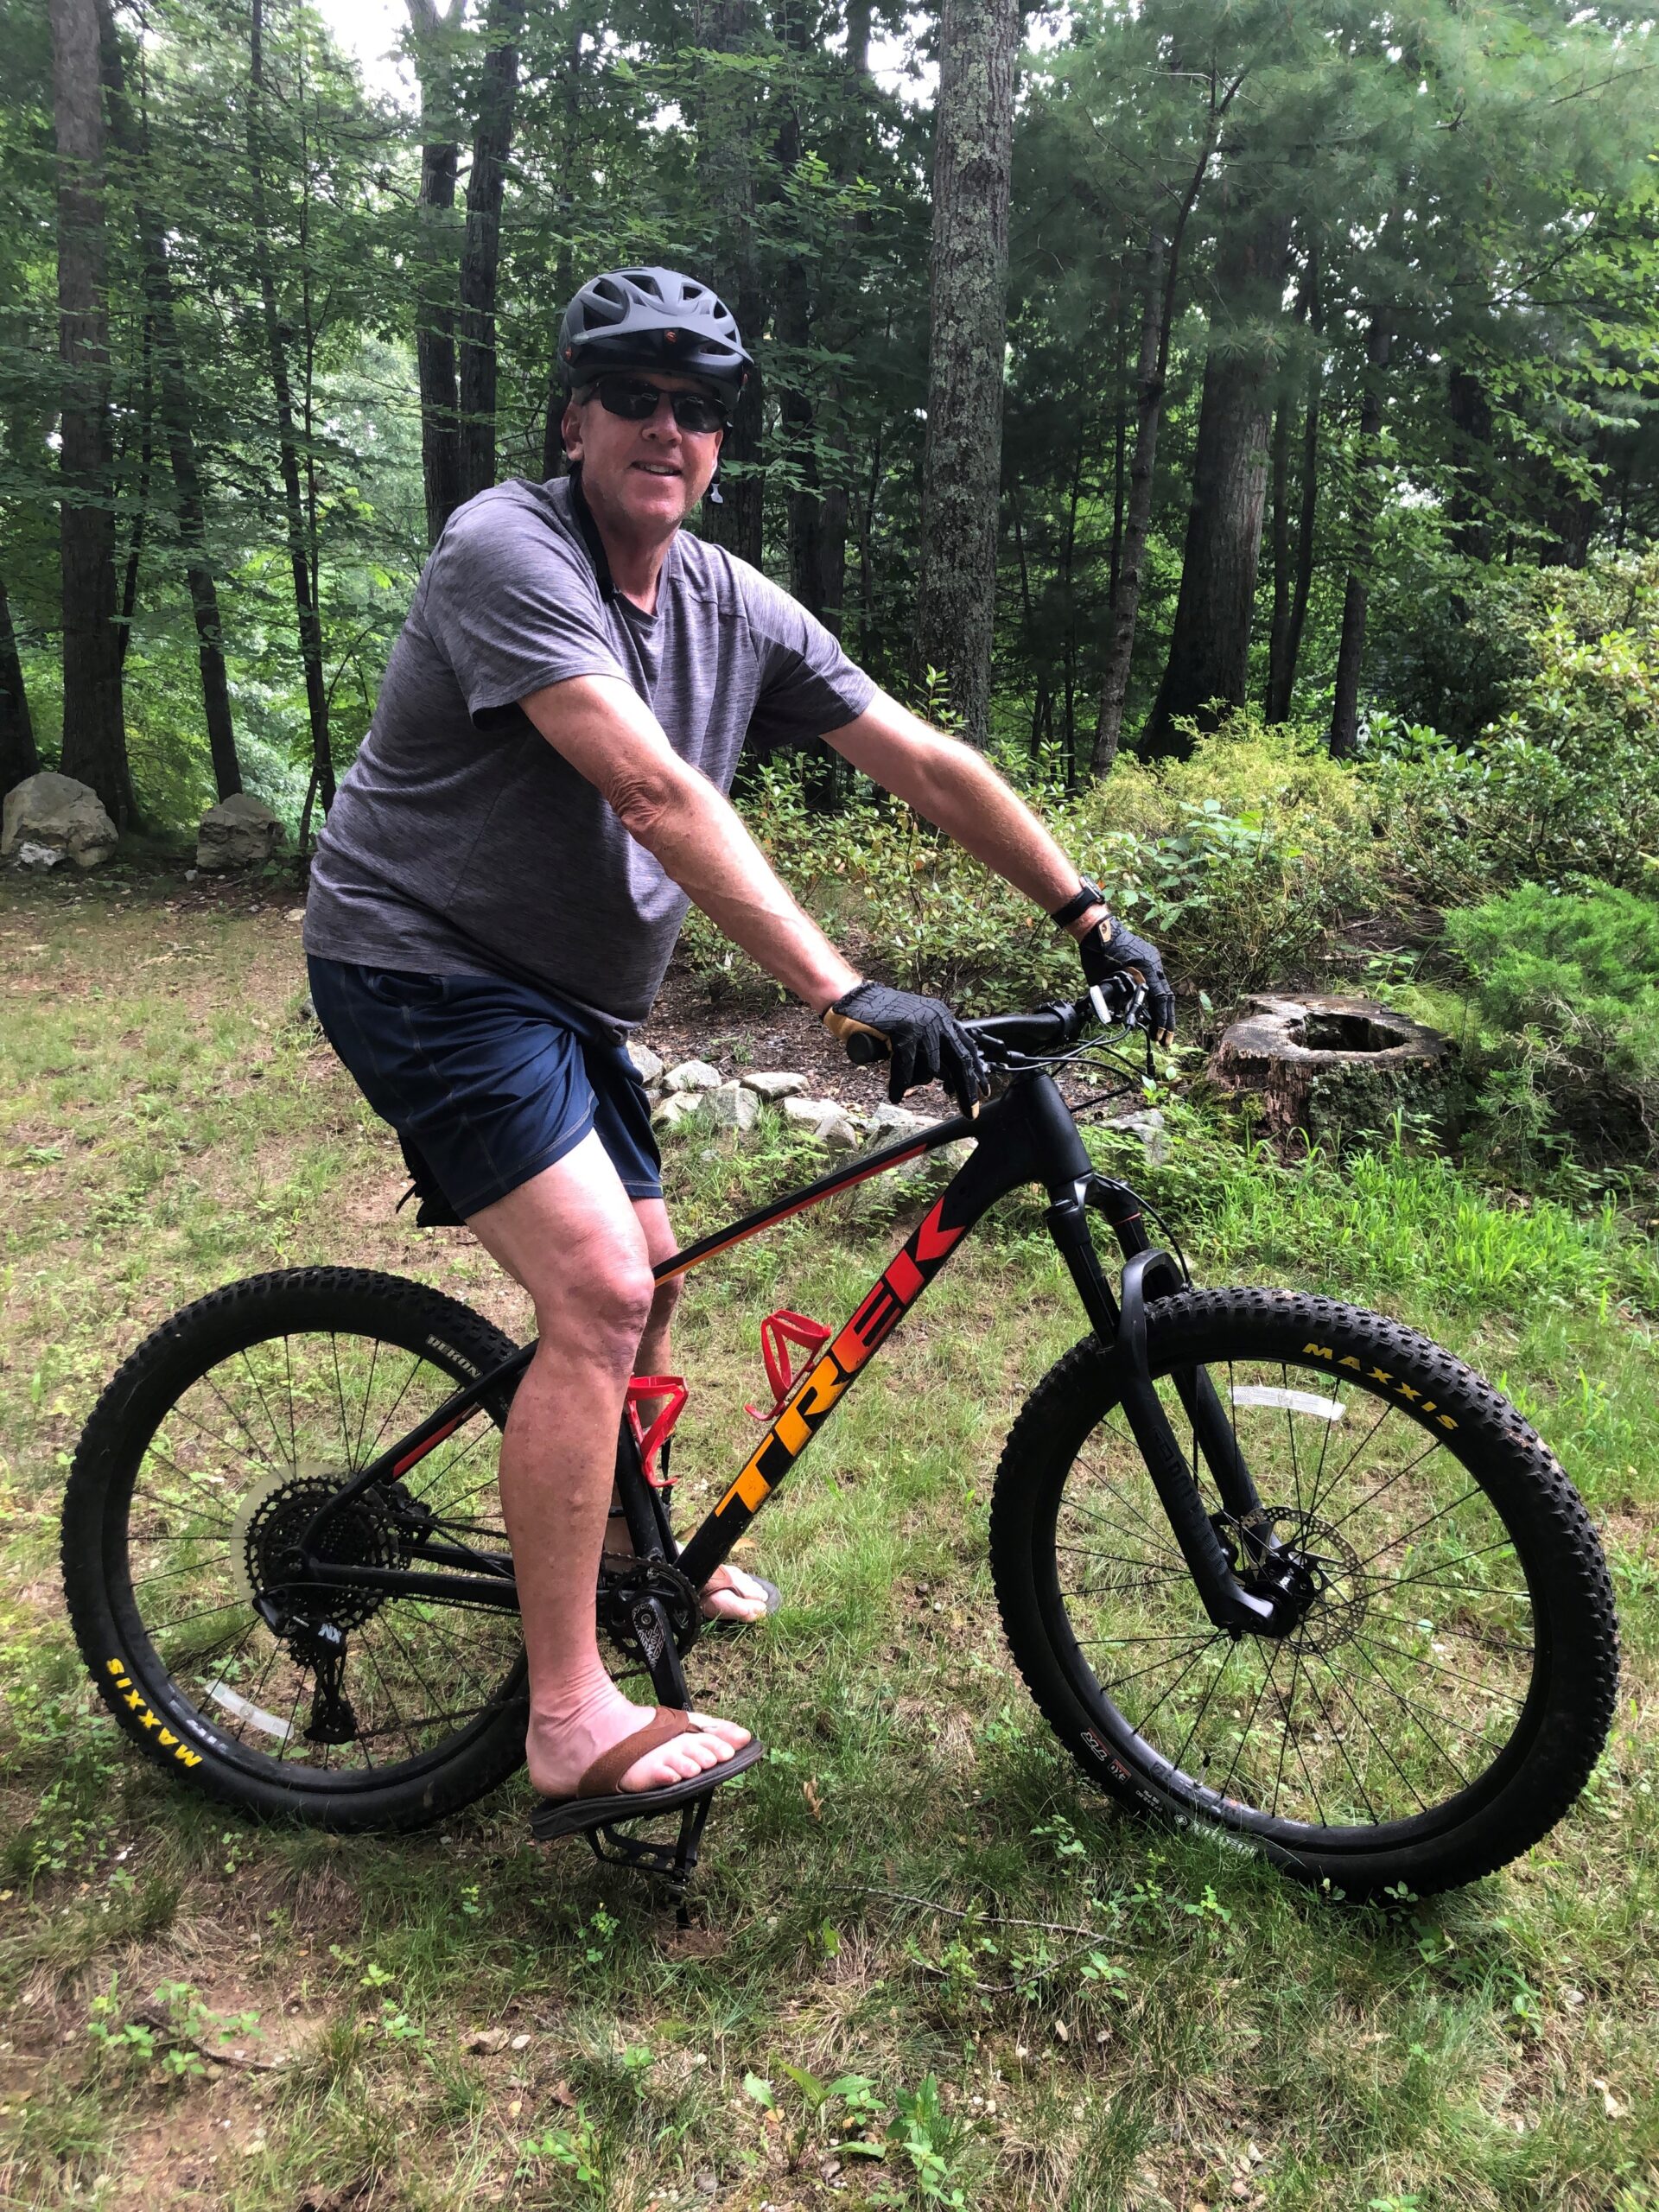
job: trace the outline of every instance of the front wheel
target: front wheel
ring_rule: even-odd
[[[1148,1370],[1223,1541],[1243,1578],[1269,1546],[1304,1595],[1294,1629],[1274,1639],[1215,1628],[1202,1605],[1122,1412],[1115,1357],[1090,1338],[1060,1361],[1032,1395],[1010,1435],[995,1482],[991,1560],[1007,1637],[1035,1700],[1090,1777],[1146,1811],[1201,1821],[1353,1900],[1398,1886],[1424,1895],[1491,1872],[1531,1847],[1567,1812],[1601,1754],[1618,1691],[1618,1642],[1610,1580],[1589,1517],[1559,1465],[1516,1409],[1455,1357],[1396,1323],[1325,1300],[1262,1289],[1185,1293],[1147,1306]],[[1207,1369],[1262,1505],[1248,1529],[1227,1514],[1176,1390],[1178,1376]]]

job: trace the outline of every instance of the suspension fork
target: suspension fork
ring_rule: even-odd
[[[1151,1246],[1134,1192],[1091,1171],[1061,1186],[1051,1185],[1046,1223],[1101,1343],[1116,1348],[1123,1411],[1205,1610],[1218,1629],[1273,1633],[1277,1609],[1273,1600],[1245,1590],[1237,1579],[1203,1502],[1196,1480],[1147,1372],[1145,1298],[1180,1287],[1182,1280],[1171,1257]],[[1174,1376],[1179,1396],[1230,1513],[1246,1491],[1253,1510],[1257,1503],[1225,1414],[1205,1371],[1188,1368]],[[1114,1299],[1096,1251],[1087,1217],[1091,1208],[1104,1212],[1126,1254],[1121,1305]]]
[[[1084,1202],[1103,1212],[1115,1232],[1126,1262],[1118,1340],[1138,1373],[1146,1370],[1145,1298],[1171,1294],[1186,1287],[1185,1278],[1170,1256],[1151,1246],[1138,1195],[1127,1185],[1098,1176],[1092,1178]],[[1171,1370],[1171,1378],[1226,1510],[1252,1537],[1253,1549],[1262,1554],[1279,1547],[1266,1528],[1261,1501],[1233,1423],[1205,1368],[1185,1366]]]

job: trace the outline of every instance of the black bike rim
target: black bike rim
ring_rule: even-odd
[[[1100,1649],[1112,1639],[1078,1637],[1058,1566],[1064,1546],[1060,1519],[1076,1462],[1098,1432],[1116,1417],[1124,1461],[1139,1460],[1118,1408],[1113,1405],[1085,1427],[1058,1483],[1037,1508],[1037,1553],[1046,1588],[1039,1594],[1052,1623],[1055,1649],[1104,1762],[1151,1783],[1183,1810],[1288,1856],[1370,1854],[1428,1842],[1460,1826],[1497,1796],[1522,1765],[1535,1740],[1548,1700],[1550,1661],[1548,1617],[1503,1505],[1446,1437],[1432,1440],[1448,1463],[1460,1468],[1471,1497],[1478,1495],[1508,1548],[1506,1569],[1522,1583],[1533,1638],[1528,1650],[1526,1693],[1512,1697],[1514,1720],[1481,1770],[1428,1806],[1394,1817],[1318,1822],[1282,1817],[1273,1804],[1265,1811],[1234,1792],[1238,1758],[1219,1786],[1183,1764],[1197,1729],[1193,1724],[1173,1756],[1143,1732],[1150,1718],[1143,1696],[1137,1721],[1109,1694],[1123,1686],[1122,1670],[1103,1681],[1084,1644]],[[1283,1694],[1274,1677],[1298,1666],[1294,1639],[1272,1647],[1256,1637],[1230,1638],[1207,1621],[1165,1525],[1161,1532],[1171,1587],[1184,1591],[1198,1623],[1191,1630],[1194,1671],[1226,1646],[1226,1659],[1210,1671],[1206,1712],[1236,1652],[1261,1652],[1259,1694],[1244,1713],[1243,1734],[1248,1736],[1270,1693]],[[1326,1662],[1314,1694],[1327,1700],[1319,1717],[1328,1725],[1332,1708],[1341,1704],[1340,1678]],[[1290,1390],[1294,1375],[1317,1373],[1276,1356],[1262,1356],[1255,1363],[1277,1370],[1280,1389]],[[1296,1733],[1288,1717],[1281,1739],[1285,1769],[1294,1773]],[[1239,1363],[1211,1363],[1211,1377],[1231,1387]],[[1357,1391],[1358,1403],[1410,1421],[1403,1410]],[[1343,1745],[1332,1770],[1353,1774],[1350,1756]],[[1314,1683],[1313,1664],[1304,1655],[1300,1672]],[[1116,1648],[1127,1654],[1133,1627]]]
[[[193,1549],[209,1517],[205,1509],[185,1518],[186,1554],[166,1561],[155,1538],[133,1575],[134,1514],[161,1436],[192,1391],[236,1359],[282,1344],[290,1374],[294,1343],[311,1337],[391,1353],[401,1363],[386,1393],[398,1425],[361,1420],[327,1478],[337,1484],[467,1378],[437,1363],[425,1348],[385,1332],[308,1327],[224,1338],[181,1386],[171,1377],[164,1404],[144,1409],[144,1434],[111,1473],[106,1503],[105,1580],[121,1659],[155,1707],[183,1737],[255,1781],[339,1798],[404,1786],[454,1763],[525,1697],[526,1668],[514,1613],[398,1597],[374,1607],[365,1625],[383,1624],[377,1650],[358,1632],[359,1674],[386,1707],[346,1742],[307,1745],[304,1725],[315,1706],[317,1681],[241,1598],[226,1593],[237,1510],[266,1481],[276,1490],[308,1480],[302,1426],[290,1408],[284,1457],[278,1458],[282,1426],[267,1417],[263,1474],[238,1495],[232,1482],[217,1484],[231,1510],[213,1512],[218,1548],[201,1556]],[[505,1647],[485,1693],[445,1700],[429,1650],[409,1650],[415,1618],[429,1648],[433,1623],[445,1622],[444,1642],[475,1658],[486,1637]],[[469,1456],[492,1452],[500,1432],[484,1410],[413,1471],[410,1491],[429,1497],[459,1477]],[[198,1441],[196,1464],[183,1466],[171,1452],[174,1493],[194,1496],[219,1469],[200,1464],[207,1446]],[[397,1710],[395,1687],[400,1666],[411,1681],[423,1675],[427,1711]],[[147,1605],[137,1594],[174,1582],[192,1590],[192,1605]],[[374,1744],[448,1728],[399,1758],[377,1757]],[[226,1618],[226,1633],[166,1649],[181,1629]],[[474,1528],[474,1541],[506,1550],[498,1514],[493,1529]],[[346,1694],[355,1718],[351,1678],[354,1637],[347,1630]],[[277,1756],[255,1748],[246,1738],[264,1732],[279,1744]],[[204,1572],[220,1577],[217,1588],[192,1586]],[[294,1525],[308,1517],[296,1498],[288,1517]],[[445,1680],[467,1679],[459,1660]],[[422,1391],[409,1387],[422,1370],[427,1379]]]

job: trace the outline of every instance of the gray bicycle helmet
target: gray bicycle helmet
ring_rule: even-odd
[[[714,385],[729,403],[735,401],[753,366],[731,311],[709,288],[678,272],[658,266],[612,271],[588,282],[571,301],[562,320],[557,351],[567,388],[575,387],[611,370],[640,369],[695,376]]]

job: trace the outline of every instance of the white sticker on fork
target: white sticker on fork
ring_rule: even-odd
[[[207,1694],[225,1710],[245,1723],[280,1740],[287,1741],[292,1732],[289,1724],[245,1698],[222,1681],[216,1681],[208,1687]]]
[[[1344,1418],[1345,1408],[1339,1399],[1277,1386],[1263,1385],[1233,1385],[1230,1393],[1232,1404],[1264,1406],[1307,1414],[1332,1423]]]

